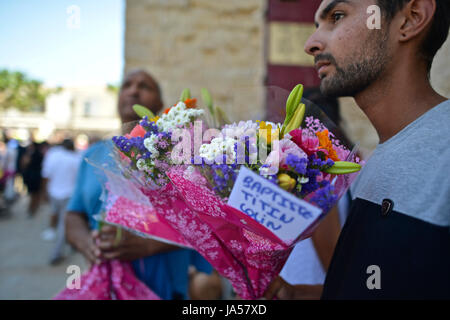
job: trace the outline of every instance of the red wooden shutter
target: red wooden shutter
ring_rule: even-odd
[[[284,117],[283,113],[284,105],[280,105],[280,99],[274,99],[270,91],[275,87],[280,87],[289,91],[298,83],[302,83],[306,88],[311,87],[316,87],[320,85],[320,81],[314,67],[313,58],[305,53],[303,48],[307,39],[314,31],[314,15],[322,0],[268,0],[266,35],[266,71],[267,101],[266,105],[267,113],[267,118],[277,121]]]

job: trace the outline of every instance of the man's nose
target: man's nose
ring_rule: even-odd
[[[305,44],[305,45],[304,49],[307,54],[314,56],[321,52],[323,52],[324,49],[324,45],[322,41],[320,41],[318,35],[318,31],[315,31],[308,39]]]
[[[128,94],[134,96],[140,95],[139,94],[139,88],[137,84],[133,84],[129,87]]]

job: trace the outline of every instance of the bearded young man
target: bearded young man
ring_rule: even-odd
[[[350,214],[339,238],[324,286],[290,285],[278,277],[266,292],[265,298],[296,299],[432,299],[450,299],[450,293],[450,157],[450,100],[436,93],[430,84],[429,75],[434,56],[448,36],[450,20],[450,0],[323,0],[316,14],[316,31],[305,44],[306,52],[314,56],[321,83],[321,91],[328,96],[352,96],[376,129],[380,139],[380,143],[351,188],[353,202]],[[368,9],[372,4],[381,7],[382,21],[381,30],[367,28]]]

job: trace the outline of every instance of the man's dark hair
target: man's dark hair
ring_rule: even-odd
[[[426,61],[428,70],[430,72],[433,60],[437,52],[442,46],[448,37],[450,25],[450,0],[436,0],[436,9],[432,24],[426,37],[425,38],[421,48],[420,53]],[[377,0],[383,14],[387,21],[390,22],[393,18],[410,0]]]
[[[73,140],[69,139],[64,139],[63,143],[62,141],[62,145],[66,150],[73,151],[74,151],[74,144]]]

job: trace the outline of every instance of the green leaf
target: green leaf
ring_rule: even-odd
[[[180,98],[180,101],[184,102],[186,100],[191,98],[190,90],[186,88],[186,89],[183,90]]]
[[[223,125],[230,124],[231,122],[225,112],[219,107],[215,107],[215,118],[218,127],[222,127]]]
[[[343,161],[336,161],[334,165],[332,167],[325,170],[323,171],[326,173],[339,175],[340,174],[347,174],[357,172],[361,170],[361,165],[358,164],[353,162]]]
[[[294,115],[291,119],[287,124],[286,126],[283,126],[282,137],[286,133],[288,133],[295,129],[299,128],[303,120],[305,114],[306,108],[305,104],[301,103],[296,110]]]
[[[286,116],[281,132],[281,137],[283,137],[286,132],[286,128],[290,122],[295,113],[296,113],[299,106],[300,105],[303,94],[303,89],[304,89],[302,84],[298,84],[291,92],[287,100],[286,105]]]
[[[286,105],[286,119],[285,123],[289,123],[290,120],[294,114],[301,101],[303,95],[303,91],[304,89],[302,84],[298,84],[291,92],[287,100]]]
[[[145,107],[141,105],[137,104],[135,104],[134,106],[133,104],[133,109],[137,115],[141,118],[142,118],[145,116],[146,116],[150,119],[155,117],[155,116],[152,111]]]
[[[208,107],[209,111],[214,118],[214,114],[213,101],[211,95],[207,89],[203,88],[202,87],[201,92],[202,98],[207,107]]]

